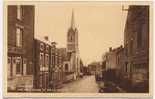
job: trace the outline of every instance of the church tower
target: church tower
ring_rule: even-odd
[[[74,11],[72,11],[71,21],[71,25],[68,30],[67,35],[67,56],[69,60],[69,65],[71,72],[75,73],[74,74],[74,77],[75,79],[79,76],[80,72],[80,59],[79,55],[78,42],[78,31],[75,25],[74,15]]]
[[[67,51],[73,53],[71,52],[75,52],[75,54],[78,50],[78,31],[76,27],[75,26],[74,13],[74,11],[72,11],[71,24],[70,28],[68,29],[67,36]]]

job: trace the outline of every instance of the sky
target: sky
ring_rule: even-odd
[[[72,10],[74,10],[74,13],[75,25],[78,29],[79,43],[80,56],[84,64],[88,64],[94,61],[100,61],[102,56],[105,52],[109,50],[109,46],[114,48],[118,47],[123,44],[124,38],[124,30],[126,19],[127,13],[126,11],[122,11],[122,6],[119,4],[115,5],[105,4],[107,5],[99,4],[61,4],[57,3],[59,4],[41,5],[37,5],[35,8],[35,37],[41,39],[45,36],[48,36],[51,41],[55,41],[58,43],[56,47],[66,47],[67,35],[67,31],[71,24],[71,20]]]

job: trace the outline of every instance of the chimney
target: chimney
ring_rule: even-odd
[[[52,46],[56,46],[57,43],[55,42],[51,42],[51,43]]]
[[[109,52],[113,51],[112,50],[112,47],[109,47]]]
[[[123,48],[123,45],[121,45],[120,48]]]
[[[48,36],[45,36],[44,38],[47,42],[49,40]]]

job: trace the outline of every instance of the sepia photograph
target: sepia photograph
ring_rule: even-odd
[[[150,35],[152,31],[150,27],[152,27],[151,20],[152,15],[151,12],[152,9],[151,2],[136,3],[130,2],[131,3],[123,2],[53,2],[43,3],[45,2],[26,3],[21,1],[17,3],[7,2],[5,5],[6,20],[4,21],[6,30],[5,34],[6,36],[6,42],[4,46],[6,46],[6,60],[4,81],[6,93],[36,93],[47,94],[73,93],[84,94],[89,93],[93,94],[97,93],[101,94],[112,93],[122,93],[122,95],[126,93],[141,94],[139,93],[150,94],[150,75],[152,66],[150,62],[150,42],[151,40]]]

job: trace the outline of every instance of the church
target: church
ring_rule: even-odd
[[[74,80],[78,78],[80,73],[80,58],[79,54],[78,41],[78,31],[76,27],[75,27],[74,12],[75,11],[72,11],[71,24],[71,25],[68,30],[67,35],[67,42],[66,57],[66,61],[64,63],[64,70],[66,75],[66,79],[70,80],[73,79],[74,79]]]

